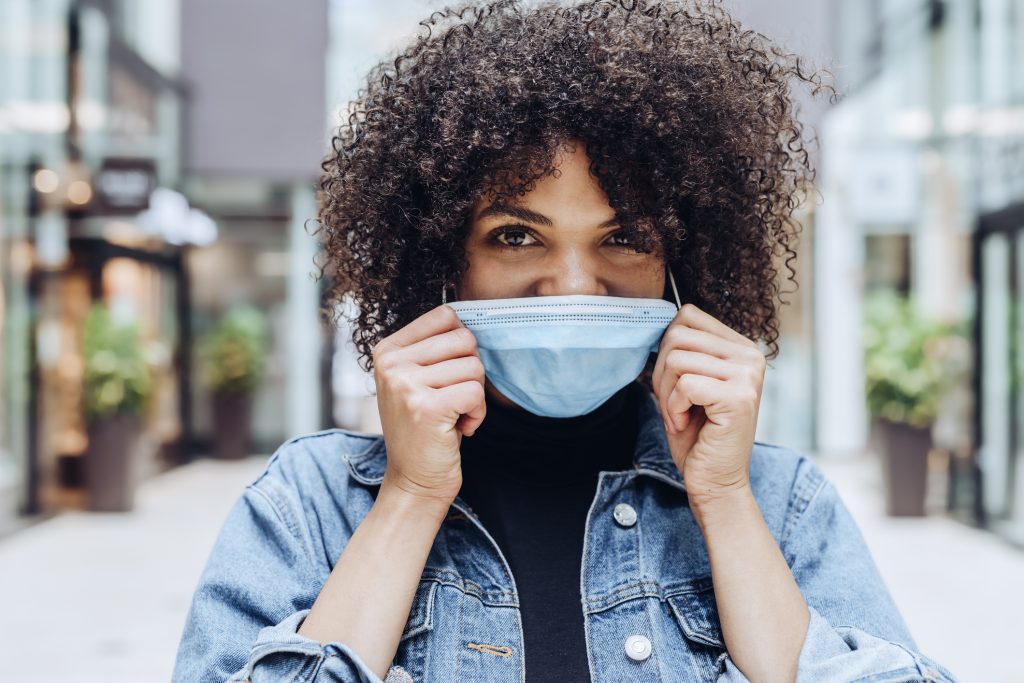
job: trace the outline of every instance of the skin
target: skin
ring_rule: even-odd
[[[377,500],[351,538],[298,633],[322,642],[344,642],[383,679],[391,664],[432,542],[462,484],[459,444],[486,419],[485,392],[506,405],[518,407],[487,382],[472,333],[463,326],[451,308],[441,304],[380,342],[374,349],[374,369],[388,464]],[[753,682],[793,681],[810,618],[808,607],[751,491],[749,468],[767,359],[755,343],[689,302],[682,307],[663,335],[652,380],[674,461],[686,483],[690,508],[706,542],[724,641],[734,664]],[[461,299],[481,299],[573,294],[658,298],[664,290],[665,264],[661,254],[636,252],[621,225],[600,227],[615,215],[589,168],[582,145],[569,146],[557,160],[559,174],[544,178],[516,205],[537,214],[530,220],[485,210],[492,205],[484,198],[474,208],[466,246],[470,264],[456,288]]]
[[[663,257],[655,253],[643,253],[631,248],[628,229],[615,222],[615,215],[597,181],[588,171],[589,161],[579,141],[571,141],[557,160],[559,175],[545,177],[511,209],[513,215],[492,204],[486,196],[476,202],[466,245],[469,266],[457,286],[459,298],[469,300],[579,294],[644,298],[659,298],[664,290],[666,276]],[[484,388],[500,404],[525,411],[505,396],[486,379]],[[536,216],[523,215],[524,210]]]

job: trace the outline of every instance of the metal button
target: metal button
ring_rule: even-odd
[[[625,651],[628,657],[636,661],[644,661],[652,654],[652,645],[649,639],[641,635],[631,635],[625,639]]]
[[[625,503],[621,503],[616,505],[613,511],[613,516],[616,522],[621,526],[626,527],[630,527],[636,524],[637,518],[637,514],[635,510],[631,505]]]

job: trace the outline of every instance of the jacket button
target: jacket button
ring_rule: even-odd
[[[620,503],[615,506],[613,512],[614,521],[623,527],[630,527],[636,524],[637,518],[637,514],[635,510],[631,505],[624,503]]]
[[[631,635],[625,639],[625,651],[628,657],[636,661],[644,661],[652,654],[652,645],[649,639],[641,635]]]

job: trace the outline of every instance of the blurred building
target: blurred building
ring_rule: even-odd
[[[327,384],[330,356],[319,314],[320,294],[314,259],[318,239],[306,232],[305,222],[315,217],[314,188],[328,140],[326,103],[327,1],[305,0],[298,4],[251,0],[213,3],[193,0],[3,0],[0,8],[0,534],[27,517],[83,506],[82,465],[88,442],[82,402],[83,329],[92,302],[103,302],[117,319],[137,323],[156,376],[137,457],[139,479],[209,452],[213,430],[208,389],[203,385],[199,349],[210,328],[235,304],[257,305],[267,312],[272,328],[268,371],[255,396],[254,449],[270,451],[290,436],[327,426],[331,417]]]
[[[852,452],[864,446],[863,361],[860,340],[861,292],[879,286],[913,293],[925,310],[948,321],[973,320],[976,352],[974,398],[954,407],[946,426],[935,433],[938,444],[950,452],[951,508],[1012,538],[1024,542],[1024,434],[1024,398],[1021,391],[1024,362],[1024,100],[1024,3],[1020,0],[882,0],[858,3],[836,1],[834,35],[839,57],[837,72],[846,99],[826,116],[823,204],[819,226],[819,364],[823,388],[818,419],[822,449]]]
[[[183,89],[177,78],[177,5],[171,0],[147,3],[107,0],[8,0],[0,5],[0,278],[3,310],[0,350],[0,525],[20,514],[44,513],[79,504],[76,492],[86,440],[82,414],[82,336],[84,320],[93,301],[103,301],[117,317],[138,323],[156,372],[153,401],[140,454],[140,477],[161,469],[179,458],[183,429],[181,352],[188,338],[180,322],[188,317],[181,236],[147,231],[136,219],[155,188],[175,188],[181,179],[180,135]]]
[[[315,281],[317,238],[311,235],[316,214],[315,191],[322,159],[328,149],[328,108],[326,103],[328,38],[327,0],[280,2],[276,0],[182,0],[182,75],[190,90],[185,135],[186,195],[216,220],[221,235],[217,243],[189,254],[194,334],[201,339],[232,304],[246,302],[260,307],[270,319],[272,344],[265,377],[254,398],[253,437],[256,449],[269,452],[288,437],[322,428],[330,423],[330,357],[332,345],[319,313],[322,281]],[[197,451],[207,450],[213,430],[208,392],[198,389],[191,410]],[[193,384],[202,385],[198,373]]]

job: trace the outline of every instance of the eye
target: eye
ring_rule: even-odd
[[[510,249],[518,249],[533,246],[533,243],[523,243],[524,238],[530,237],[535,239],[533,231],[523,226],[512,226],[500,228],[491,233],[488,238],[489,242],[501,248]],[[508,238],[504,241],[500,238]]]
[[[620,247],[628,251],[639,253],[649,253],[650,249],[644,248],[639,239],[636,230],[627,228],[616,232],[608,239],[613,246]],[[624,242],[618,240],[624,240]]]

